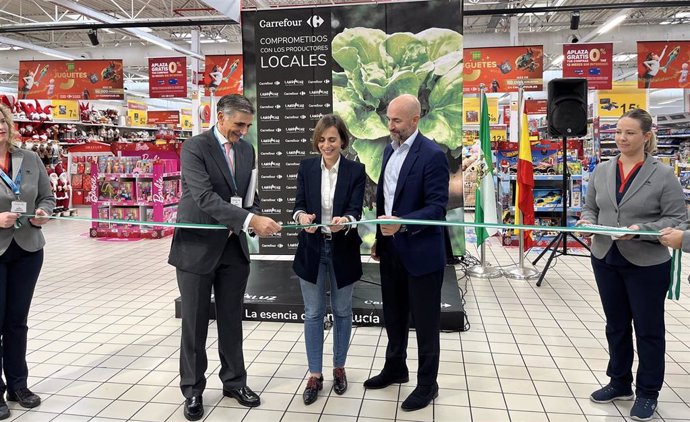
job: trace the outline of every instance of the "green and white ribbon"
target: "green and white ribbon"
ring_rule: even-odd
[[[630,234],[641,235],[660,236],[660,232],[609,227],[605,228],[591,227],[570,227],[490,223],[482,223],[436,220],[397,219],[368,219],[340,224],[344,226],[366,224],[391,225],[398,224],[410,226],[448,226],[516,230],[526,230],[564,232],[587,233],[606,235],[614,234],[618,236]],[[163,222],[116,220],[82,217],[41,216],[29,215],[23,215],[31,218],[36,217],[57,220],[76,221],[122,225],[131,225],[216,230],[227,230],[227,226],[219,225],[177,222],[175,223]],[[668,291],[668,298],[678,300],[680,296],[681,272],[681,258],[682,254],[680,250],[673,250],[672,260],[671,279]],[[324,224],[282,224],[282,229],[302,229],[316,227],[327,227],[332,225]]]
[[[681,274],[681,267],[682,253],[680,249],[674,249],[672,256],[672,265],[670,277],[670,283],[667,297],[668,299],[679,300],[680,296]]]

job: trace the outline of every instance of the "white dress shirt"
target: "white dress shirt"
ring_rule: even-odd
[[[323,157],[320,162],[321,170],[321,224],[330,224],[333,217],[333,204],[335,191],[337,183],[340,160],[340,155],[338,159],[331,169],[327,169]],[[306,211],[302,210],[298,210],[294,212],[293,218],[296,223],[300,224],[299,218],[301,214],[306,214]],[[331,231],[329,227],[321,227],[322,232],[327,233]],[[351,222],[355,221],[355,217],[348,215],[345,216]],[[346,226],[346,232],[357,226],[355,225]]]
[[[235,161],[235,153],[234,148],[231,148],[230,153],[230,158],[226,154],[225,147],[224,145],[230,141],[223,135],[220,132],[214,124],[213,132],[219,144],[222,153],[225,158],[228,165],[228,170],[230,173],[230,177],[237,181],[234,175]],[[245,219],[243,226],[243,231],[248,232],[249,224],[254,215],[254,214],[250,212]],[[231,160],[234,167],[231,172]],[[231,229],[229,234],[233,234]]]
[[[321,221],[325,223],[330,223],[333,217],[333,204],[334,196],[338,175],[340,160],[340,155],[335,164],[329,169],[326,168],[325,162],[322,157],[321,164]],[[330,227],[322,227],[322,231],[326,233],[330,232]]]
[[[419,131],[417,129],[410,137],[406,139],[404,143],[399,145],[396,141],[392,141],[391,144],[393,151],[384,171],[384,184],[383,188],[384,198],[384,211],[386,216],[392,216],[392,211],[399,174],[402,166],[410,150]]]

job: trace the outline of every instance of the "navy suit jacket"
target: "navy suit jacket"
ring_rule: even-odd
[[[333,202],[333,216],[351,216],[358,220],[361,218],[366,177],[364,165],[341,156]],[[362,273],[362,268],[360,252],[361,239],[355,227],[348,231],[342,230],[333,234],[333,266],[338,289],[360,280]],[[321,223],[321,156],[303,160],[299,165],[296,201],[293,213],[299,210],[316,215],[314,223]],[[312,283],[316,283],[318,275],[321,250],[324,240],[319,229],[314,233],[308,233],[303,230],[298,234],[299,243],[292,269],[301,278]]]
[[[419,132],[399,172],[392,210],[393,216],[408,219],[445,220],[449,188],[449,166],[444,153],[438,145]],[[376,252],[383,259],[391,253],[397,253],[403,266],[411,276],[420,276],[443,269],[446,262],[443,226],[412,225],[407,227],[406,231],[397,233],[393,236],[383,236],[378,226]],[[377,216],[384,215],[384,179],[385,169],[393,152],[392,146],[388,144],[384,150],[383,165],[377,188]]]

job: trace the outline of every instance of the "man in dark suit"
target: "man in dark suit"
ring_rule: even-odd
[[[260,236],[266,236],[279,232],[280,226],[270,218],[259,216],[259,198],[256,194],[252,203],[247,205],[253,195],[247,193],[255,164],[254,149],[250,143],[242,139],[253,121],[254,109],[249,100],[240,95],[225,95],[217,104],[217,123],[211,130],[192,137],[183,143],[181,154],[182,194],[178,207],[177,222],[226,225],[229,230],[175,229],[168,262],[175,267],[182,300],[182,324],[180,362],[180,387],[185,398],[184,415],[189,420],[199,420],[204,414],[202,394],[206,384],[205,372],[207,368],[206,346],[211,293],[212,287],[215,297],[218,344],[221,366],[219,375],[223,385],[223,395],[237,399],[241,405],[252,407],[260,405],[260,398],[247,386],[242,347],[242,304],[249,272],[250,257],[245,233],[251,229]]]
[[[385,364],[382,372],[364,382],[364,387],[370,389],[384,388],[394,383],[403,383],[409,380],[406,362],[410,311],[413,317],[417,336],[419,362],[417,386],[401,405],[402,410],[408,411],[422,409],[438,396],[437,374],[439,365],[440,343],[439,339],[441,292],[445,262],[443,230],[441,226],[387,224],[378,226],[376,240],[371,252],[372,259],[380,260],[380,268],[384,319],[388,340]],[[449,168],[443,150],[417,130],[422,106],[414,96],[406,94],[393,99],[387,110],[388,126],[392,141],[384,150],[383,165],[377,188],[377,213],[380,219],[404,218],[409,219],[444,220],[448,201],[449,183]]]

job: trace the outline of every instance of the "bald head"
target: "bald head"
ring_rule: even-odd
[[[411,116],[421,116],[421,105],[418,99],[414,96],[410,94],[403,94],[393,99],[389,105],[389,109],[392,107],[399,107],[403,111],[407,113]]]
[[[417,129],[421,113],[421,104],[415,96],[408,94],[404,94],[397,97],[390,102],[387,110],[388,128],[391,135],[391,139],[400,144],[406,141]]]

